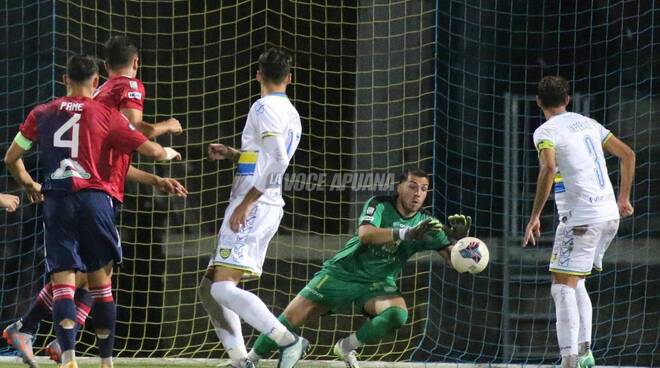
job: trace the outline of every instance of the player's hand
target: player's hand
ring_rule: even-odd
[[[443,229],[450,240],[454,242],[465,237],[469,235],[469,231],[471,227],[471,217],[460,214],[455,214],[448,217],[448,225],[444,225]]]
[[[222,144],[217,143],[209,145],[207,150],[209,159],[213,161],[218,160],[223,160],[227,159],[233,161],[236,154],[236,150],[231,147]]]
[[[0,206],[1,208],[5,208],[7,212],[14,212],[17,208],[20,202],[20,200],[18,196],[7,194],[0,193]]]
[[[42,193],[41,192],[41,184],[38,183],[33,181],[29,184],[24,185],[24,187],[23,187],[30,202],[31,203],[36,203],[43,202],[44,198]]]
[[[430,232],[438,232],[442,230],[443,226],[438,220],[430,217],[420,222],[415,226],[411,228],[404,229],[402,235],[400,232],[400,239],[408,241],[409,240],[424,240],[426,234]]]
[[[160,192],[171,194],[183,198],[187,197],[188,192],[186,188],[176,180],[172,178],[158,178],[156,186]]]
[[[252,208],[253,204],[246,205],[242,203],[236,207],[231,216],[229,222],[230,229],[235,233],[240,232],[245,225],[247,217],[249,213]]]
[[[181,154],[172,148],[170,147],[164,147],[164,149],[166,153],[165,161],[174,160],[181,160],[182,157]]]
[[[170,118],[165,121],[165,123],[167,127],[167,132],[170,134],[177,135],[182,133],[183,131],[182,127],[178,119],[174,118]]]
[[[626,201],[618,200],[617,203],[619,211],[621,218],[629,217],[630,216],[634,213],[634,209],[632,205],[629,200],[624,200]]]
[[[533,246],[536,246],[537,241],[540,237],[540,221],[539,217],[532,217],[529,222],[526,228],[525,236],[524,237],[522,247],[526,247],[528,243],[530,240]]]

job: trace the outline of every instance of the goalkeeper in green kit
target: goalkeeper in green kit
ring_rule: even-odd
[[[351,335],[338,341],[334,347],[335,354],[351,368],[358,368],[356,349],[365,344],[374,344],[406,323],[408,316],[407,307],[396,283],[397,276],[409,258],[415,253],[429,250],[438,251],[446,261],[450,261],[451,243],[468,235],[471,219],[463,215],[449,216],[449,226],[445,226],[422,209],[429,187],[428,175],[420,169],[408,169],[398,180],[396,195],[373,197],[367,201],[359,218],[359,230],[334,257],[324,262],[323,267],[289,304],[278,318],[292,332],[299,333],[298,328],[307,321],[326,314],[350,311],[353,304],[371,318]],[[255,365],[260,358],[268,356],[279,347],[262,333],[249,354],[249,358]]]

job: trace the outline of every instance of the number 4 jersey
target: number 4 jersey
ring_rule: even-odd
[[[603,146],[613,134],[595,120],[576,113],[566,112],[553,117],[536,129],[533,136],[534,143],[539,153],[545,149],[553,149],[556,155],[557,171],[554,182],[555,201],[560,220],[570,226],[575,226],[598,223],[619,218],[618,209],[607,169],[603,151]]]
[[[114,149],[129,153],[146,141],[146,137],[134,129],[125,117],[118,111],[86,97],[62,97],[51,102],[35,107],[21,126],[15,140],[20,147],[26,150],[34,143],[38,143],[40,148],[40,158],[43,177],[42,191],[46,193],[55,191],[60,192],[74,192],[84,189],[96,189],[110,193],[109,179],[111,164],[110,150]]]

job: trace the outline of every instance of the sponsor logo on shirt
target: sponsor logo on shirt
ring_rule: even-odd
[[[128,95],[128,98],[136,99],[140,99],[142,98],[142,94],[139,92],[128,92],[127,97]]]

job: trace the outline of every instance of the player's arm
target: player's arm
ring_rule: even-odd
[[[391,244],[400,241],[423,240],[428,233],[434,234],[442,231],[442,224],[435,219],[430,217],[425,219],[412,228],[387,228],[381,227],[382,214],[384,207],[376,198],[372,198],[366,204],[359,219],[358,237],[359,237],[361,244],[369,246],[382,246]]]
[[[537,181],[537,187],[531,217],[539,217],[551,191],[556,171],[556,158],[554,149],[544,149],[539,154],[540,169]]]
[[[540,237],[540,215],[545,204],[549,196],[553,184],[556,171],[556,158],[554,148],[542,148],[539,153],[540,170],[537,180],[536,192],[532,212],[523,241],[525,247],[530,240],[534,246],[536,243],[536,238]]]
[[[31,203],[39,202],[43,201],[43,196],[41,193],[41,185],[33,180],[33,179],[25,167],[22,158],[24,152],[30,148],[32,144],[32,142],[26,138],[19,132],[6,153],[4,160],[5,164],[16,182],[23,187]]]
[[[609,135],[604,144],[603,147],[605,151],[619,158],[620,162],[620,184],[619,193],[617,201],[621,217],[626,217],[632,215],[634,210],[630,202],[630,196],[634,177],[636,158],[634,151],[629,146],[613,135]]]
[[[234,163],[238,163],[240,156],[240,150],[223,144],[217,143],[213,143],[208,146],[207,153],[208,151],[208,157],[211,161],[222,160],[230,160]]]
[[[281,185],[281,178],[283,174],[288,166],[288,158],[283,138],[281,134],[273,134],[262,138],[261,153],[266,156],[264,168],[260,175],[255,177],[254,185],[243,199],[232,215],[229,222],[231,230],[237,233],[241,225],[245,224],[247,214],[253,205],[268,188]]]
[[[163,147],[158,143],[147,140],[135,149],[141,154],[152,158],[157,161],[180,160],[182,155],[170,147]]]
[[[133,108],[121,108],[120,111],[135,127],[139,131],[149,139],[157,137],[164,134],[179,134],[183,132],[180,122],[176,119],[172,118],[153,124],[143,121],[143,113],[141,110]]]
[[[129,181],[153,186],[163,193],[168,193],[180,197],[186,197],[188,193],[187,189],[175,179],[171,178],[164,178],[138,169],[131,165],[128,170],[126,179]]]

